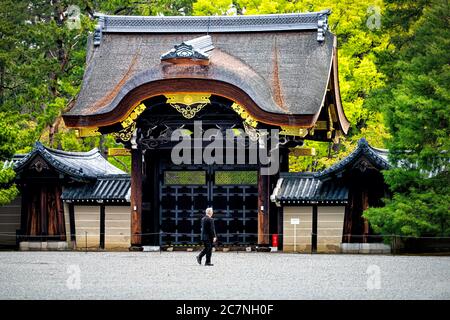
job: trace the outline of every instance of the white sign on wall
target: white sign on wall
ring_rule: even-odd
[[[298,225],[300,223],[300,219],[298,218],[291,218],[291,224],[294,225]]]

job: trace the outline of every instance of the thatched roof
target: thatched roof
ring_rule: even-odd
[[[89,47],[86,70],[81,91],[72,109],[63,116],[66,124],[73,127],[107,125],[123,119],[131,106],[125,107],[121,105],[125,99],[131,104],[136,103],[131,96],[139,96],[134,90],[148,84],[144,91],[148,93],[152,83],[167,84],[168,90],[173,86],[171,80],[184,79],[194,82],[202,80],[209,83],[226,84],[241,90],[256,107],[251,113],[261,121],[267,123],[284,121],[284,125],[289,125],[292,119],[304,117],[304,125],[313,124],[322,108],[336,62],[336,37],[325,29],[328,11],[318,13],[250,16],[216,17],[145,17],[101,16],[99,26]],[[208,52],[209,64],[179,64],[162,61],[161,57],[175,46],[209,33],[214,49]],[[342,110],[336,110],[345,133],[349,125]],[[336,78],[333,95],[336,107],[341,108]]]

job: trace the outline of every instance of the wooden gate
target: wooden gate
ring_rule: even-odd
[[[209,166],[205,165],[181,166],[174,166],[161,161],[159,168],[159,218],[161,231],[160,240],[160,245],[171,245],[196,244],[200,243],[200,222],[205,210],[209,206],[213,207],[216,231],[219,243],[229,245],[253,244],[257,243],[257,201],[258,191],[257,187],[258,173],[257,168],[233,166]]]

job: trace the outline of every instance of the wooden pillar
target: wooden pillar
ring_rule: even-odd
[[[131,195],[130,199],[131,207],[131,246],[138,246],[138,247],[142,245],[142,235],[141,237],[142,229],[142,154],[141,150],[137,149],[132,149],[131,152]]]
[[[363,236],[362,241],[363,243],[367,243],[368,242],[369,228],[369,224],[367,219],[366,218],[362,218],[364,219],[363,232]],[[366,189],[362,191],[362,213],[366,210],[368,209],[368,193],[367,189]]]
[[[279,206],[281,207],[278,207],[278,250],[283,250],[283,231],[284,233],[283,224],[283,214],[284,216],[283,206]]]
[[[311,253],[313,253],[317,252],[317,240],[318,220],[318,208],[317,204],[313,204],[312,211],[312,227],[311,246]]]
[[[75,220],[75,208],[73,203],[72,202],[68,204],[69,213],[70,231],[70,239],[72,244],[72,248],[75,248],[76,237]]]
[[[258,179],[258,245],[269,245],[269,176],[259,174]]]
[[[284,218],[284,213],[283,206],[277,207],[272,206],[277,210],[278,216],[277,222],[278,238],[278,249],[283,250],[283,236],[284,228],[283,230]],[[289,172],[289,156],[290,152],[289,148],[280,145],[280,163],[279,172]],[[278,173],[275,177],[273,186],[275,187],[280,175]],[[273,193],[273,189],[268,191]],[[275,205],[274,203],[271,204]]]
[[[350,243],[351,242],[352,224],[352,212],[351,208],[352,204],[352,200],[351,199],[347,205],[346,203],[345,210],[344,225],[342,242],[346,243]]]
[[[103,249],[105,248],[105,206],[106,205],[102,204],[100,206],[100,248]]]
[[[47,214],[48,216],[47,207],[47,194],[48,190],[47,187],[42,186],[41,188],[40,186],[40,213],[39,211],[40,219],[40,226],[38,234],[40,237],[40,241],[47,241],[48,239],[47,235],[48,233],[48,227],[47,229],[48,223],[48,219]]]

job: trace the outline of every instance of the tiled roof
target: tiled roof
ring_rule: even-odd
[[[342,160],[338,162],[326,169],[316,175],[322,179],[338,174],[348,167],[353,165],[360,157],[365,156],[371,163],[374,166],[380,170],[384,170],[390,167],[388,160],[388,151],[386,150],[375,148],[370,146],[365,138],[361,138],[358,142],[357,148],[350,154]]]
[[[302,204],[314,202],[334,204],[347,202],[348,197],[348,189],[343,185],[333,182],[324,182],[319,179],[312,173],[281,173],[279,180],[271,198],[274,201],[283,203]]]
[[[342,172],[351,168],[362,158],[367,159],[371,165],[380,170],[388,169],[391,166],[388,162],[388,151],[371,147],[368,143],[366,139],[363,138],[358,141],[358,147],[349,155],[341,161],[322,171],[314,173],[281,173],[276,186],[271,196],[271,200],[278,203],[288,203],[297,204],[308,203],[315,201],[322,203],[345,203],[348,198],[348,188],[338,179],[332,179],[339,176]]]
[[[95,148],[87,152],[70,152],[48,148],[44,146],[39,142],[37,142],[31,152],[27,154],[21,159],[15,163],[14,168],[18,173],[25,169],[30,162],[37,156],[41,157],[52,167],[57,171],[76,179],[94,179],[100,176],[110,175],[125,174],[125,172],[110,164],[101,154],[97,148]]]
[[[27,155],[25,154],[16,154],[10,159],[3,162],[3,169],[10,168],[12,168]]]
[[[116,175],[104,177],[99,177],[95,183],[72,186],[64,188],[61,198],[65,201],[82,202],[99,201],[124,203],[128,203],[130,200],[130,176],[126,174],[122,175]]]
[[[282,14],[252,15],[220,16],[117,16],[103,15],[99,14],[99,23],[102,32],[139,33],[182,33],[247,32],[299,30],[317,30],[319,26],[319,21],[326,21],[330,13],[329,9],[318,12]]]

